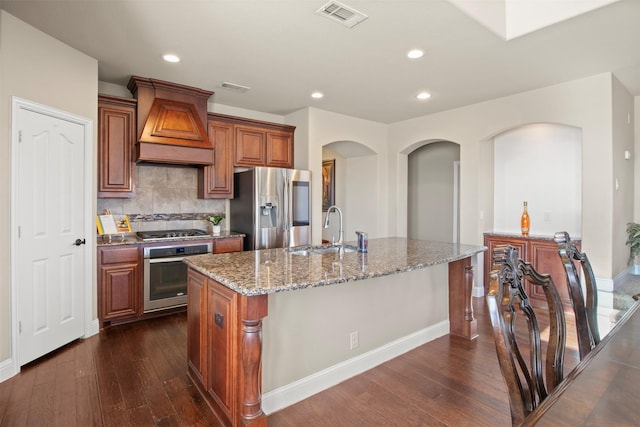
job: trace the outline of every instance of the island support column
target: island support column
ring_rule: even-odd
[[[471,340],[478,337],[477,328],[477,321],[474,317],[471,298],[473,282],[473,269],[470,256],[462,259],[449,263],[449,308],[450,334],[460,336]]]
[[[260,427],[267,427],[267,416],[262,412],[261,379],[262,345],[262,319],[267,316],[268,306],[268,295],[245,296],[240,294],[238,307],[239,331],[239,383],[239,419],[243,426]]]

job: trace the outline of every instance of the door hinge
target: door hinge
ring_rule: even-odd
[[[18,142],[21,143],[22,141],[22,132],[20,129],[18,132]]]
[[[18,226],[18,231],[17,235],[18,233],[18,238],[21,238],[21,226]]]
[[[22,331],[22,323],[23,322],[19,321],[19,332],[21,335]]]

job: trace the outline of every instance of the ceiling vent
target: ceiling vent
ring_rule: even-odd
[[[350,7],[335,1],[330,1],[315,12],[319,14],[343,25],[350,28],[363,21],[368,18],[368,16]]]
[[[248,92],[251,88],[249,87],[233,83],[227,82],[223,82],[218,86],[225,89],[227,89],[232,90],[239,93],[244,93]]]

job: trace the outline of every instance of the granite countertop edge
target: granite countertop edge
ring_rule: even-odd
[[[384,255],[378,256],[374,253],[376,246],[371,240],[369,253],[348,253],[339,261],[336,254],[319,254],[311,255],[312,259],[318,260],[317,264],[322,264],[325,270],[306,276],[300,267],[310,257],[293,255],[285,249],[275,249],[214,255],[208,254],[183,259],[188,266],[234,291],[245,296],[252,296],[340,284],[393,275],[421,269],[440,264],[445,264],[469,257],[486,250],[486,246],[456,245],[449,243],[421,241],[414,241],[420,243],[422,249],[427,248],[431,245],[449,245],[450,248],[457,247],[459,251],[450,251],[444,255],[427,254],[421,261],[408,262],[403,264],[394,264],[392,258],[386,259]],[[269,261],[260,266],[261,270],[256,271],[255,266],[261,261],[249,262],[250,258],[252,253],[257,261],[260,257],[277,258],[270,266],[277,274],[265,273],[265,266]],[[300,280],[293,279],[287,282],[280,280],[278,272],[284,268],[286,277],[299,275],[304,278]],[[339,275],[329,273],[337,262],[345,268]],[[374,261],[371,269],[359,269],[367,258]],[[395,243],[399,241],[394,238],[376,239]],[[260,280],[269,282],[269,286],[258,284]],[[210,267],[217,260],[216,268]]]

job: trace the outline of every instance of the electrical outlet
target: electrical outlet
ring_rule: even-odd
[[[358,348],[359,344],[359,338],[358,331],[355,331],[350,333],[350,350],[352,350]]]

